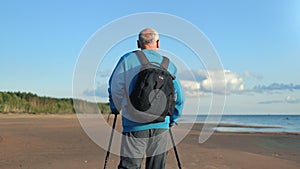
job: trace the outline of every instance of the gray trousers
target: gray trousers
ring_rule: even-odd
[[[130,132],[123,133],[121,148],[120,165],[119,163],[118,169],[140,169],[141,167],[144,156],[146,156],[146,169],[163,169],[165,168],[168,146],[169,138],[168,129],[149,129],[151,130],[146,130]]]

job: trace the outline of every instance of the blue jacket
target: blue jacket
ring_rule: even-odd
[[[175,90],[176,102],[175,109],[172,116],[166,116],[165,120],[164,122],[145,124],[132,121],[126,118],[128,111],[130,111],[128,100],[126,96],[131,91],[130,87],[130,83],[133,78],[138,72],[141,66],[140,62],[136,54],[132,52],[129,52],[121,57],[114,70],[109,80],[109,90],[108,88],[109,96],[110,106],[112,113],[118,114],[122,109],[122,120],[123,132],[127,132],[143,130],[152,129],[167,129],[179,120],[178,119],[182,113],[184,102],[184,97],[182,89],[178,77],[173,81]],[[142,50],[150,62],[157,62],[161,63],[163,58],[160,54],[153,50],[146,50]],[[168,68],[169,72],[176,77],[177,69],[174,64],[170,61]]]

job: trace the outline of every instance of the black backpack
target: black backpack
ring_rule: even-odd
[[[131,93],[129,94],[129,98],[132,105],[136,111],[130,115],[132,118],[138,122],[145,123],[150,123],[161,122],[165,121],[165,116],[172,116],[175,106],[175,91],[173,81],[176,78],[167,71],[169,63],[169,59],[163,56],[163,60],[162,63],[150,62],[142,51],[138,50],[134,52],[137,54],[138,58],[142,65],[139,72],[133,79],[130,83],[130,89],[132,89]]]

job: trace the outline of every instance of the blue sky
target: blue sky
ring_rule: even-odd
[[[236,80],[231,84],[232,88],[226,96],[225,113],[300,113],[300,79],[298,73],[300,69],[299,65],[300,61],[300,2],[296,0],[247,0],[243,1],[233,0],[219,1],[215,0],[205,1],[170,1],[172,0],[146,2],[134,0],[122,1],[61,1],[56,0],[48,1],[11,1],[0,1],[0,91],[23,91],[36,93],[42,95],[60,97],[72,97],[72,83],[73,73],[79,53],[89,38],[98,30],[112,21],[131,14],[145,12],[157,12],[166,13],[180,17],[193,24],[207,36],[217,51],[224,68],[228,71],[226,78]],[[208,109],[209,97],[201,96],[201,105],[204,112]],[[131,43],[127,42],[128,46],[134,48],[135,40]],[[238,90],[242,85],[244,90]]]

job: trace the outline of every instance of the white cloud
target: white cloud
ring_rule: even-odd
[[[300,98],[296,98],[294,97],[289,95],[289,97],[288,95],[285,99],[275,100],[268,100],[257,102],[259,104],[275,104],[282,103],[295,104],[299,104],[300,102]]]
[[[258,85],[251,88],[245,88],[245,78],[251,78],[255,77],[260,80],[262,77],[249,72],[245,72],[241,75],[237,73],[233,72],[229,70],[213,70],[207,71],[198,69],[200,70],[184,71],[178,72],[178,79],[179,77],[184,92],[187,97],[204,96],[208,96],[212,94],[227,94],[225,95],[235,94],[264,93],[271,94],[277,92],[286,90],[289,91],[300,90],[300,85],[291,83],[290,84],[276,83],[272,83],[269,85]],[[83,93],[90,96],[93,95],[100,97],[107,97],[108,93],[107,92],[108,84],[98,83],[96,89],[92,90],[87,90]],[[269,104],[275,102],[298,103],[300,100],[289,96],[284,100],[273,100],[258,102],[260,104]],[[102,72],[101,76],[102,75],[106,75],[106,72]]]
[[[295,96],[290,96],[290,95],[286,97],[285,100],[286,103],[297,104],[295,103],[300,103],[300,99],[298,98],[293,97]]]
[[[226,71],[225,74],[226,91],[229,93],[236,93],[244,91],[245,87],[244,86],[244,79],[236,73],[230,71]]]
[[[201,91],[201,83],[199,82],[187,80],[182,80],[180,81],[184,92],[186,96],[206,96],[210,94],[203,91]]]
[[[228,70],[207,71],[201,70],[196,70],[198,71],[193,71],[194,76],[194,80],[191,79],[181,80],[181,83],[186,95],[189,96],[206,96],[212,93],[220,94],[224,94],[239,93],[243,91],[244,91],[244,81],[242,77],[236,73],[232,72]]]

